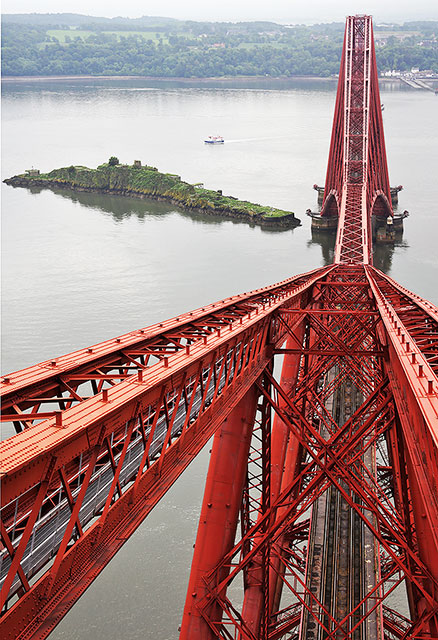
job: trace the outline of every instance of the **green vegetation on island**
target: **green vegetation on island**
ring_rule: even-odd
[[[82,166],[71,166],[54,170],[41,175],[38,170],[30,170],[25,173],[3,180],[7,184],[18,187],[30,187],[34,186],[50,188],[63,187],[78,191],[89,191],[144,198],[149,197],[170,202],[186,209],[231,218],[264,226],[287,227],[297,226],[301,223],[292,212],[261,205],[223,195],[221,190],[215,191],[185,182],[178,175],[160,172],[154,167],[141,165],[140,161],[135,161],[133,165],[119,164],[119,159],[112,155],[108,162],[93,169]]]
[[[173,20],[168,18],[146,17],[137,19],[101,18],[71,14],[4,14],[2,22],[2,75],[7,76],[44,76],[89,75],[172,77],[272,76],[276,77],[313,76],[326,77],[338,73],[345,23],[306,25],[281,25],[269,22],[218,23]],[[393,70],[408,71],[413,67],[438,73],[438,21],[418,22],[374,26],[378,67],[381,72]]]

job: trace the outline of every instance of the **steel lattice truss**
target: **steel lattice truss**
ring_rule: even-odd
[[[424,351],[402,323],[389,299],[399,293],[396,285],[372,267],[339,267],[314,284],[310,305],[305,309],[279,309],[280,320],[289,323],[286,346],[273,352],[285,354],[285,369],[279,383],[268,368],[257,382],[256,396],[247,400],[257,407],[255,427],[270,434],[260,458],[258,483],[252,480],[251,487],[257,486],[259,508],[255,518],[248,499],[242,500],[242,536],[227,552],[215,559],[210,548],[211,566],[207,572],[203,541],[213,534],[208,528],[208,516],[214,508],[220,474],[216,471],[207,482],[206,494],[200,520],[207,523],[198,533],[181,637],[266,639],[288,637],[316,637],[320,626],[326,638],[384,637],[425,638],[435,633],[437,618],[438,554],[437,538],[438,508],[436,486],[438,466],[437,433],[437,380]],[[341,500],[350,522],[344,527],[341,512],[338,535],[357,537],[355,550],[346,561],[348,587],[334,595],[337,616],[331,611],[319,590],[322,566],[312,558],[310,527],[309,514],[320,498]],[[331,399],[341,392],[346,395],[349,386],[355,388],[361,402],[344,422],[329,410]],[[387,597],[405,580],[408,585],[412,620],[387,607]],[[403,291],[416,324],[432,322],[431,305]],[[360,578],[356,605],[350,608],[350,581],[355,572]],[[423,525],[429,524],[429,530],[419,531],[415,513],[421,511]],[[370,583],[366,589],[366,561],[373,565]],[[280,483],[273,476],[276,466],[284,469]],[[220,503],[211,518],[215,523],[221,514]],[[343,564],[337,557],[337,571],[341,573]],[[263,464],[264,457],[269,455],[270,465]],[[198,562],[203,572],[196,572]]]
[[[357,264],[371,262],[372,245],[371,238],[371,215],[384,216],[392,215],[392,207],[387,166],[380,98],[371,18],[367,16],[357,16],[347,18],[331,142],[321,216],[339,215],[335,261]]]
[[[303,612],[296,602],[273,612],[281,585],[291,591],[307,610],[322,606],[310,596],[305,577],[309,508],[333,484],[378,542],[381,574],[373,604],[383,602],[388,592],[406,578],[414,610],[422,614],[409,621],[383,609],[383,623],[398,637],[421,637],[437,605],[437,413],[436,344],[437,312],[430,304],[406,291],[374,268],[338,266],[321,269],[253,293],[238,296],[164,324],[58,359],[56,376],[50,363],[10,376],[4,385],[5,407],[15,404],[26,430],[2,443],[2,533],[1,572],[3,604],[8,603],[2,621],[6,637],[44,637],[116,552],[215,431],[243,404],[248,421],[246,452],[241,459],[241,497],[223,508],[235,527],[241,509],[241,540],[236,546],[233,534],[226,554],[221,552],[204,582],[202,597],[197,585],[196,612],[221,637],[229,637],[221,616],[242,628],[242,637],[277,637],[300,622]],[[224,588],[240,575],[250,591],[270,602],[260,609],[265,636],[250,630]],[[327,400],[349,379],[361,391],[362,402],[350,419],[340,426],[327,410]],[[117,373],[96,395],[72,402],[71,390],[60,391],[61,380],[85,378],[85,357],[89,381],[111,362]],[[158,343],[170,342],[177,348],[146,367],[143,353]],[[55,408],[52,416],[35,418],[36,398],[48,398],[51,392]],[[273,375],[272,360],[280,355],[288,360],[289,374],[280,381]],[[363,454],[376,445],[381,457],[374,473],[366,464]],[[357,625],[366,614],[366,596],[354,616]],[[216,500],[212,497],[203,507],[212,514]],[[323,423],[329,435],[325,441],[319,433]],[[320,386],[330,370],[337,374]],[[282,473],[287,454],[289,473]],[[334,622],[327,613],[331,634]],[[30,413],[33,423],[20,415]],[[247,412],[249,394],[253,409]],[[142,348],[131,343],[142,339]]]
[[[236,296],[156,326],[136,332],[7,376],[3,382],[3,420],[12,420],[22,432],[0,444],[2,467],[2,549],[0,558],[1,606],[9,607],[2,620],[12,638],[16,629],[33,622],[27,633],[46,635],[117,551],[216,430],[240,397],[251,387],[273,356],[266,350],[267,340],[281,341],[286,330],[278,318],[272,325],[272,310],[301,300],[321,273],[321,269],[248,294]],[[44,567],[46,572],[32,587]]]
[[[181,639],[315,640],[322,638],[362,640],[408,638],[438,640],[438,309],[372,267],[369,227],[370,212],[380,214],[376,203],[390,201],[370,17],[348,17],[326,187],[325,214],[341,213],[334,264],[255,291],[235,296],[167,321],[40,364],[2,378],[2,419],[17,433],[0,444],[2,470],[0,574],[1,628],[4,639],[45,638],[213,435],[214,440],[181,630]],[[402,585],[406,589],[409,611],[394,611],[390,597]]]

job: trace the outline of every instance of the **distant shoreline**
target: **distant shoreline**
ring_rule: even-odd
[[[110,80],[139,80],[163,82],[170,81],[185,83],[191,83],[196,82],[201,84],[212,82],[223,83],[232,81],[238,83],[267,81],[273,81],[281,83],[286,83],[290,81],[308,81],[308,80],[325,82],[329,81],[334,83],[338,81],[338,76],[320,77],[322,76],[291,76],[287,77],[281,76],[226,76],[198,77],[172,77],[132,75],[125,75],[121,76],[111,75],[71,75],[61,76],[1,76],[1,83],[38,82],[56,81],[54,82],[71,81]],[[379,84],[386,83],[400,82],[400,78],[396,77],[379,77]]]
[[[220,81],[218,82],[239,81],[243,82],[264,80],[266,81],[273,80],[282,82],[286,82],[292,80],[306,80],[337,81],[338,77],[302,76],[293,76],[289,77],[273,76],[222,76],[202,78],[194,77],[160,77],[152,76],[130,75],[121,76],[109,75],[93,76],[95,75],[70,75],[68,76],[2,76],[2,82],[32,81],[37,82],[47,81],[80,80],[132,80],[139,79],[151,81],[158,81],[203,82]]]

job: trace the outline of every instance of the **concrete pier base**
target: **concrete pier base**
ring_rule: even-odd
[[[311,219],[311,227],[312,231],[318,231],[325,232],[336,233],[337,230],[338,220],[337,216],[327,216],[321,217],[320,213],[314,212],[313,213],[310,209],[305,212]]]
[[[376,243],[391,244],[395,243],[403,235],[404,225],[403,220],[409,215],[407,211],[405,211],[401,214],[394,214],[393,219],[376,216],[372,216],[372,227],[373,239]],[[391,223],[387,223],[391,220]]]
[[[390,187],[390,192],[391,196],[392,206],[395,207],[398,205],[398,193],[403,189],[402,185],[400,185],[396,187]]]
[[[321,207],[323,202],[324,196],[324,187],[321,187],[316,184],[314,184],[313,187],[317,192],[317,203],[319,207]]]

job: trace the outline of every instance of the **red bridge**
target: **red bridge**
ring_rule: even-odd
[[[371,20],[368,16],[348,17],[322,215],[339,216],[334,264],[252,292],[234,296],[166,321],[3,377],[2,403],[3,419],[14,424],[17,434],[1,443],[2,477],[0,574],[2,638],[45,638],[213,435],[214,439],[180,635],[182,639],[276,640],[438,638],[438,309],[372,267],[371,218],[392,215]],[[400,587],[406,590],[408,606],[402,612],[391,609],[391,594]]]

